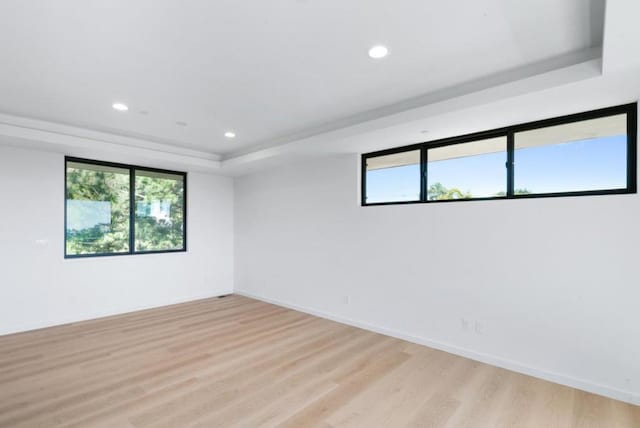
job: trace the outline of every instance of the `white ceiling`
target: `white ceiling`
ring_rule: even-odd
[[[406,102],[444,96],[475,82],[491,83],[492,76],[507,76],[515,70],[520,75],[585,61],[583,53],[602,46],[604,0],[395,0],[277,0],[263,1],[217,0],[109,0],[4,0],[0,1],[0,109],[6,124],[10,115],[69,125],[94,132],[91,137],[127,147],[154,147],[164,152],[178,151],[204,159],[231,158],[243,159],[270,148],[384,115]],[[369,46],[385,43],[391,51],[387,58],[375,61],[367,56]],[[110,105],[119,100],[131,108],[126,114],[113,110]],[[238,136],[233,142],[222,137],[226,130],[234,130]],[[44,122],[30,122],[29,126],[43,129]],[[66,135],[78,135],[80,131],[67,128]]]

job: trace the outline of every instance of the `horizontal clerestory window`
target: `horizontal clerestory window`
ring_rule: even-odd
[[[362,205],[441,202],[467,200],[482,200],[631,193],[636,193],[637,104],[630,104],[489,131],[381,151],[362,155]]]

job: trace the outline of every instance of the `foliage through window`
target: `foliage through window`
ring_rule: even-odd
[[[171,174],[149,171],[136,171],[135,182],[136,213],[135,220],[135,251],[147,251],[178,250],[183,247],[184,180],[182,175]]]
[[[428,162],[427,166],[428,200],[438,200],[467,199],[481,197],[506,197],[506,182],[507,140],[505,136],[495,138],[445,146],[429,149],[427,153]]]
[[[637,104],[630,104],[484,132],[366,154],[362,155],[362,205],[484,199],[511,199],[516,198],[636,193],[637,123]]]
[[[177,251],[186,250],[185,217],[186,174],[182,173],[70,158],[66,158],[65,203],[65,257],[71,257]]]

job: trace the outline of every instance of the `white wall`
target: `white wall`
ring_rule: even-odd
[[[188,253],[64,260],[63,255],[63,154],[0,146],[0,334],[8,333],[228,293],[233,290],[234,260],[237,291],[397,336],[620,399],[640,403],[640,289],[637,278],[637,244],[640,240],[640,196],[631,195],[377,207],[359,207],[358,196],[359,156],[353,155],[328,157],[237,179],[234,186],[232,179],[189,172]],[[482,323],[482,334],[475,333],[474,321]],[[469,329],[463,329],[461,319],[470,320]]]
[[[235,184],[236,230],[236,291],[454,352],[463,355],[627,401],[640,402],[640,288],[637,245],[640,240],[640,198],[636,195],[465,202],[444,204],[360,207],[358,203],[359,157],[344,154],[237,179]],[[461,318],[471,321],[468,330],[463,329]],[[475,333],[475,320],[482,324],[481,334]]]
[[[233,181],[229,178],[197,173],[188,173],[188,252],[184,253],[107,257],[64,260],[64,158],[62,154],[0,146],[0,334],[20,331],[229,293],[233,288]],[[41,246],[35,241],[47,241]]]

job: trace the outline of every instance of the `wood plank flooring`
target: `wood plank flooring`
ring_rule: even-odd
[[[449,354],[236,295],[221,299],[215,298],[30,332],[0,337],[0,427],[116,427],[120,428],[165,427],[324,427],[395,427],[640,427],[640,407],[634,406],[458,357]]]

